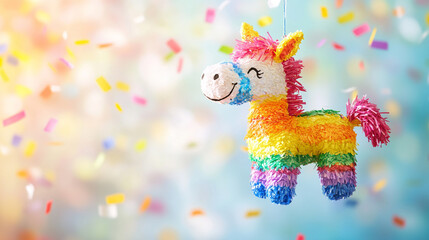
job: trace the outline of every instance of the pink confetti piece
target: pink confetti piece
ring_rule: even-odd
[[[140,97],[136,95],[133,96],[133,101],[138,104],[142,105],[146,105],[147,102],[145,98]]]
[[[25,111],[22,111],[8,118],[3,120],[3,125],[4,127],[14,123],[22,119],[26,116],[25,113]]]
[[[205,20],[207,23],[211,23],[213,22],[215,18],[216,10],[212,8],[208,8],[206,12]]]
[[[380,49],[384,50],[388,50],[388,43],[384,41],[376,41],[374,40],[371,45],[372,48]]]
[[[49,214],[51,210],[52,204],[52,200],[50,200],[49,202],[48,200],[46,207],[46,212],[45,210],[46,214]]]
[[[46,125],[44,129],[45,132],[51,132],[55,127],[58,121],[56,120],[58,119],[52,118],[51,118]]]
[[[177,54],[178,53],[181,51],[181,48],[177,42],[174,39],[170,39],[167,41],[167,45],[171,48],[173,52]]]
[[[183,64],[183,58],[182,56],[179,60],[177,71],[179,74],[181,72]]]
[[[326,42],[326,39],[322,39],[317,45],[318,48],[322,47]]]
[[[353,34],[354,32],[355,36],[359,36],[366,33],[370,31],[370,28],[368,24],[366,23],[364,24],[363,24],[353,29]]]
[[[344,46],[340,45],[340,44],[333,42],[332,45],[336,50],[340,50],[341,51],[345,49]]]
[[[58,59],[69,68],[72,69],[75,67],[69,62],[63,58]]]
[[[296,236],[296,240],[305,240],[305,236],[301,233],[298,233],[297,238]]]

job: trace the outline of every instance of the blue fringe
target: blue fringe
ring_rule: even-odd
[[[331,200],[337,200],[344,199],[350,197],[355,190],[356,186],[354,185],[349,183],[345,184],[340,184],[340,183],[335,185],[323,186],[322,189],[323,189],[323,193]]]
[[[256,197],[263,198],[265,199],[266,197],[266,190],[264,185],[260,182],[253,182],[251,181],[250,183],[253,193]]]
[[[240,67],[237,63],[231,62],[233,66],[234,71],[238,74],[241,80],[240,83],[239,93],[236,96],[229,104],[232,105],[238,105],[251,101],[253,97],[251,93],[250,79],[243,73],[241,68]]]
[[[269,186],[267,191],[271,201],[273,203],[284,205],[287,205],[291,203],[293,196],[295,196],[295,188],[284,187],[278,186]]]

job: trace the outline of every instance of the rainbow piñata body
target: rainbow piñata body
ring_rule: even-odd
[[[250,101],[250,112],[248,118],[248,131],[246,136],[251,163],[251,176],[250,183],[254,195],[261,198],[269,198],[273,203],[286,205],[292,202],[301,166],[315,162],[321,180],[323,193],[332,201],[350,197],[356,188],[356,134],[353,129],[357,126],[362,126],[364,132],[374,147],[389,143],[390,129],[376,105],[369,102],[367,98],[357,99],[347,105],[347,117],[333,110],[319,110],[303,112],[304,102],[298,92],[306,90],[298,81],[303,63],[293,58],[303,37],[302,32],[293,33],[284,38],[281,42],[262,37],[249,25],[244,23],[242,27],[242,41],[238,41],[232,56],[233,62],[224,62],[208,67],[202,75],[202,91],[209,100],[236,105]]]

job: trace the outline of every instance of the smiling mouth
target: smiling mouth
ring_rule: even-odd
[[[203,93],[204,95],[205,96],[209,99],[213,101],[220,101],[225,99],[231,95],[235,87],[238,83],[232,83],[233,87],[227,96],[224,97],[219,99],[214,99],[209,97]]]

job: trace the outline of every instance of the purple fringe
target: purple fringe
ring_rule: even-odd
[[[352,171],[333,171],[323,170],[318,172],[321,179],[321,184],[322,182],[323,186],[335,185],[339,183],[342,184],[346,184],[348,183],[353,185],[356,186],[356,177],[354,172]]]
[[[297,177],[300,172],[298,168],[292,170],[286,169],[280,170],[278,171],[274,170],[270,170],[265,172],[266,176],[266,186],[276,186],[294,188],[297,184]]]
[[[251,177],[250,181],[255,183],[259,182],[265,186],[266,178],[265,172],[259,170],[254,168],[252,168],[251,171]]]

